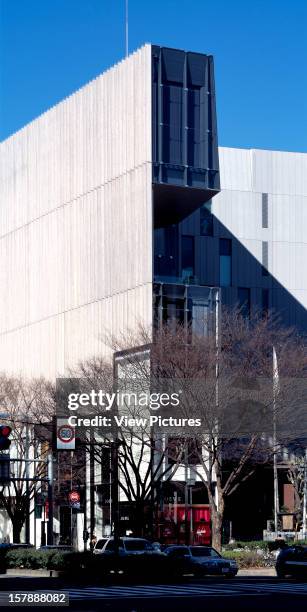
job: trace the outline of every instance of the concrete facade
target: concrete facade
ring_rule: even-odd
[[[151,141],[151,47],[147,45],[99,77],[1,144],[0,163],[0,283],[2,296],[0,302],[0,369],[12,373],[20,372],[27,376],[44,375],[51,378],[64,373],[67,366],[95,353],[107,350],[103,342],[104,332],[119,333],[139,320],[149,325],[151,321],[152,240]]]
[[[307,279],[303,269],[307,254],[307,154],[256,150],[234,149],[219,147],[221,183],[221,192],[212,199],[211,208],[213,227],[211,236],[201,235],[201,208],[178,224],[178,275],[182,273],[180,266],[180,246],[183,236],[194,237],[195,264],[193,281],[201,285],[221,286],[219,259],[220,239],[225,238],[232,241],[231,272],[231,284],[222,288],[222,302],[230,305],[239,302],[239,288],[249,288],[251,309],[263,309],[263,291],[267,291],[268,307],[280,315],[287,325],[294,325],[305,334],[307,330]],[[267,274],[263,274],[263,243],[267,243]],[[266,199],[266,220],[263,216],[263,198]]]

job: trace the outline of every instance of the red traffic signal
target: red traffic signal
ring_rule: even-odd
[[[10,446],[11,442],[8,438],[12,430],[12,428],[6,425],[1,425],[0,428],[0,451],[3,450],[7,450]]]
[[[12,428],[6,425],[2,426],[1,427],[1,435],[5,437],[8,437],[10,434],[12,430]]]

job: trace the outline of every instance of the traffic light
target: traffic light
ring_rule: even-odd
[[[11,440],[7,437],[11,434],[12,428],[6,425],[1,425],[0,428],[0,451],[7,450],[8,450],[11,444]]]

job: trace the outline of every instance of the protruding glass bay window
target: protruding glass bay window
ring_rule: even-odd
[[[183,325],[190,329],[195,334],[206,336],[216,332],[216,316],[218,311],[219,297],[219,289],[214,287],[191,285],[163,283],[154,283],[153,288],[154,320],[156,328],[163,324],[168,324],[170,327],[175,329],[178,323]]]

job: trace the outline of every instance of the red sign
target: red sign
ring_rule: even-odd
[[[77,491],[71,491],[68,495],[69,502],[71,507],[76,508],[80,508],[80,493]]]
[[[69,493],[69,500],[72,502],[79,502],[80,500],[80,496],[79,492],[75,491],[73,491]]]
[[[68,424],[68,419],[62,418],[57,418],[57,425],[56,429],[57,435],[57,442],[56,446],[57,450],[75,450],[75,428]]]

